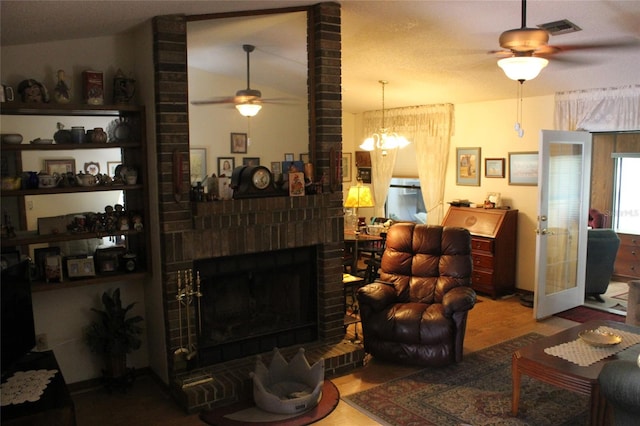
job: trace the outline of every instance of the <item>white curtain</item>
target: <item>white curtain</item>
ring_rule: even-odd
[[[627,131],[640,129],[640,85],[635,85],[616,88],[605,88],[555,93],[555,128],[559,130],[584,130],[592,132],[603,131]]]
[[[454,128],[454,106],[450,104],[398,108],[385,110],[385,127],[405,137],[415,145],[420,183],[427,212],[427,224],[441,224],[444,213],[444,199],[445,177],[450,141]],[[375,214],[380,217],[384,216],[384,204],[388,192],[398,149],[386,150],[386,154],[377,148],[371,152],[372,166],[372,180],[376,202]],[[363,113],[363,129],[366,137],[379,130],[382,123],[382,110]]]

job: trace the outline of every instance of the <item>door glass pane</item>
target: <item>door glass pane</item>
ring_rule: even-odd
[[[583,178],[582,173],[582,146],[578,144],[550,144],[549,176],[549,194],[548,217],[546,284],[545,290],[547,295],[569,289],[577,286],[579,229],[580,229],[580,190]]]
[[[638,197],[638,182],[640,182],[640,157],[631,156],[635,154],[622,154],[622,156],[616,159],[616,190],[614,196],[614,228],[617,232],[633,234],[640,234],[640,197]]]

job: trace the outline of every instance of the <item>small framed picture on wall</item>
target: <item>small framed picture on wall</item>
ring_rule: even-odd
[[[218,163],[218,176],[230,177],[235,167],[235,158],[231,157],[218,157],[217,161]]]
[[[247,133],[231,133],[230,136],[231,147],[230,148],[231,153],[242,153],[247,154]]]

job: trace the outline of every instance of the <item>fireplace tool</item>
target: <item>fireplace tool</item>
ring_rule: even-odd
[[[186,356],[190,351],[184,347],[183,331],[182,322],[182,301],[183,295],[182,288],[181,271],[178,271],[177,278],[177,290],[176,299],[178,302],[179,329],[180,347],[174,351],[174,357],[177,361],[178,358]]]
[[[184,355],[187,361],[193,359],[197,354],[197,346],[192,342],[191,323],[191,305],[196,297],[198,305],[198,314],[200,311],[200,299],[202,295],[200,288],[200,276],[198,271],[196,278],[196,286],[194,286],[193,274],[191,270],[184,270],[184,286],[181,285],[181,271],[178,271],[178,292],[175,298],[178,300],[180,321],[179,320],[180,334],[180,343],[181,347],[176,351],[176,355],[180,356]],[[187,320],[187,347],[183,347],[181,306],[184,303]]]

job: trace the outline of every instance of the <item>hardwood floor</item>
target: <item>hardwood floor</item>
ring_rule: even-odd
[[[130,425],[177,426],[203,425],[196,414],[187,415],[165,392],[163,388],[151,376],[144,376],[137,379],[132,388],[126,393],[109,393],[101,388],[74,394],[73,399],[75,403],[77,426],[126,426]],[[538,322],[533,319],[532,309],[522,306],[516,296],[495,300],[480,295],[479,301],[469,314],[465,342],[465,353],[470,353],[531,332],[549,335],[577,324],[575,322],[555,317]],[[365,366],[346,375],[332,379],[338,388],[342,396],[364,390],[395,378],[414,372],[420,368],[379,362],[372,358]],[[315,424],[323,426],[354,425],[375,425],[379,424],[341,401],[336,408],[329,416]]]

